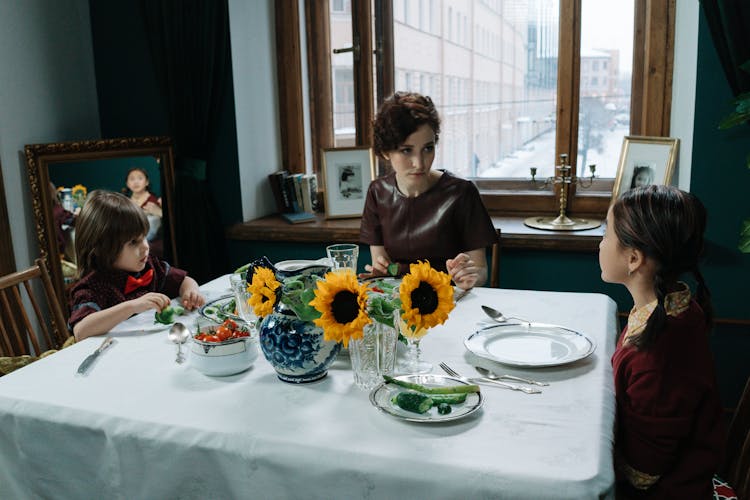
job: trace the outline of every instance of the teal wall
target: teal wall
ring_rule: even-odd
[[[132,168],[136,167],[144,169],[149,177],[149,191],[157,197],[162,197],[160,167],[155,158],[148,156],[143,157],[117,158],[102,160],[95,160],[80,162],[67,162],[53,163],[49,165],[50,180],[58,187],[72,188],[75,184],[83,184],[89,192],[98,189],[104,189],[119,192],[126,188],[126,174]]]
[[[750,291],[750,256],[739,253],[736,247],[740,220],[750,216],[750,172],[743,166],[745,157],[750,151],[750,129],[746,127],[730,131],[718,131],[715,124],[731,110],[731,96],[701,13],[699,39],[696,111],[691,190],[703,200],[709,210],[708,244],[704,270],[707,281],[712,290],[717,316],[725,318],[750,319],[750,309],[746,305]],[[166,124],[137,7],[131,0],[90,0],[102,131],[108,137],[166,134]],[[601,283],[596,253],[562,252],[504,249],[501,259],[501,286],[505,288],[597,292],[604,293],[615,299],[621,312],[629,311],[632,303],[624,287]],[[231,87],[224,102],[221,136],[208,182],[221,211],[221,224],[225,227],[242,220],[233,95]],[[733,406],[750,371],[750,326],[717,325],[712,336],[724,406]],[[229,271],[262,255],[273,256],[273,260],[320,258],[325,255],[325,244],[229,241],[229,258],[224,271]],[[363,246],[359,264],[361,269],[369,260],[369,254]]]

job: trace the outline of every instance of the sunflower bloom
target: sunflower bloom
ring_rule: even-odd
[[[450,282],[450,276],[444,272],[440,272],[432,268],[429,263],[421,261],[415,264],[411,264],[409,274],[405,275],[400,286],[400,295],[403,311],[402,320],[406,322],[412,330],[411,336],[418,338],[425,335],[427,329],[443,323],[447,320],[449,312],[455,307],[453,296],[454,292]]]
[[[260,317],[264,317],[272,313],[276,300],[276,293],[281,284],[275,277],[274,273],[270,269],[263,267],[258,267],[253,275],[252,281],[248,288],[251,295],[248,302],[253,308],[255,314]]]
[[[343,343],[344,347],[348,347],[349,339],[361,339],[363,335],[363,327],[371,321],[366,312],[367,296],[367,287],[359,284],[354,273],[349,270],[345,272],[330,272],[326,274],[323,280],[318,281],[314,299],[310,303],[315,309],[321,313],[321,317],[314,320],[315,324],[324,330],[324,340],[330,340]]]

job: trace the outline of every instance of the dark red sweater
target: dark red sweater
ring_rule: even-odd
[[[141,276],[150,269],[154,269],[154,277],[150,284],[125,294],[124,291],[127,278],[131,273],[118,270],[114,270],[106,272],[94,271],[88,274],[74,284],[70,290],[71,304],[71,313],[68,323],[70,328],[89,314],[108,308],[128,300],[137,298],[149,292],[160,292],[171,298],[178,296],[180,287],[187,273],[181,269],[173,267],[153,255],[149,255],[146,267],[139,273],[131,274],[135,277]]]
[[[616,453],[631,467],[638,471],[662,477],[645,492],[639,492],[637,498],[680,499],[709,499],[712,495],[712,475],[716,472],[722,457],[724,438],[721,409],[704,313],[696,302],[692,301],[689,308],[677,316],[668,316],[666,326],[649,349],[639,351],[635,347],[622,345],[623,331],[612,359],[617,407]]]

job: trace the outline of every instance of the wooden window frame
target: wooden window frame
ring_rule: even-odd
[[[635,0],[633,62],[630,135],[669,136],[676,2],[672,0]],[[371,57],[354,57],[355,85],[356,145],[369,146],[374,109],[373,90],[379,103],[394,90],[393,45],[393,8],[391,0],[351,0],[353,39],[360,47],[360,54],[376,54],[377,84],[372,81],[373,61]],[[280,123],[284,166],[294,172],[304,172],[304,134],[302,128],[302,84],[298,5],[296,0],[276,0],[276,33]],[[329,0],[305,0],[310,97],[311,135],[315,171],[319,170],[321,149],[334,146],[333,128],[329,28]],[[576,173],[580,62],[579,53],[581,30],[581,0],[560,0],[560,19],[570,20],[559,29],[557,122],[555,159],[566,152]],[[499,214],[520,215],[555,212],[559,207],[559,185],[541,190],[543,182],[518,179],[493,179],[475,178],[488,211]],[[575,184],[570,186],[567,210],[572,214],[603,217],[609,204],[614,179],[597,179],[589,189],[577,189]],[[373,21],[373,6],[378,13]],[[376,36],[373,48],[373,25]]]

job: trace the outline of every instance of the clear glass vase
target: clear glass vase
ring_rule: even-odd
[[[370,390],[383,381],[383,375],[392,375],[394,371],[396,352],[397,333],[395,329],[385,324],[374,321],[363,328],[363,338],[349,341],[349,350],[355,384],[361,389]]]
[[[432,364],[421,359],[421,353],[420,342],[427,333],[429,329],[421,329],[415,332],[406,323],[402,321],[398,312],[395,317],[395,323],[401,333],[407,340],[407,348],[406,359],[399,363],[398,370],[400,373],[411,374],[419,374],[430,373],[433,367]]]

